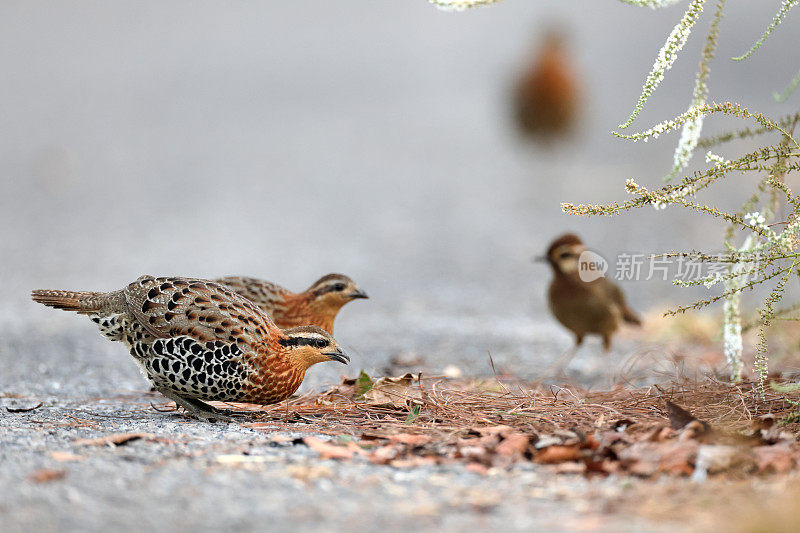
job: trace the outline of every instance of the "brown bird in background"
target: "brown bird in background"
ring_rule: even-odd
[[[598,277],[590,281],[584,281],[580,275],[580,256],[587,249],[580,238],[573,234],[565,234],[551,243],[544,258],[539,259],[549,263],[553,271],[554,275],[548,290],[548,298],[549,308],[557,320],[575,335],[576,347],[581,345],[586,334],[598,334],[602,336],[604,349],[610,350],[612,336],[623,322],[640,325],[641,321],[634,311],[628,306],[620,288],[604,277]]]
[[[340,309],[347,303],[355,299],[365,299],[369,296],[362,290],[347,276],[340,274],[328,274],[315,282],[303,292],[294,293],[274,283],[255,278],[232,276],[220,278],[213,281],[228,287],[251,301],[271,316],[276,325],[281,328],[289,328],[304,325],[315,325],[333,334],[333,322]]]
[[[578,116],[580,97],[578,78],[574,70],[566,45],[567,38],[559,29],[551,28],[546,33],[533,62],[525,71],[516,85],[514,97],[516,120],[521,131],[525,134],[542,141],[551,141],[565,136],[575,129]]]
[[[268,404],[279,402],[294,393],[300,385],[308,368],[322,361],[338,361],[346,364],[349,360],[329,333],[316,326],[304,326],[283,330],[278,328],[267,314],[249,301],[225,287],[209,281],[191,278],[142,276],[123,289],[107,293],[54,290],[33,290],[32,299],[47,306],[88,315],[100,327],[101,333],[111,340],[123,342],[154,388],[196,418],[207,421],[231,419],[226,413],[203,401],[241,402]]]

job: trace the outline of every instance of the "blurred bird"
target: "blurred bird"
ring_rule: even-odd
[[[551,28],[546,34],[533,62],[522,75],[516,87],[514,98],[517,124],[522,132],[541,141],[551,141],[569,134],[574,128],[577,121],[580,98],[578,82],[566,49],[566,36],[559,30]]]
[[[634,311],[626,303],[623,293],[616,285],[604,277],[599,277],[591,281],[582,281],[579,271],[581,254],[587,249],[579,237],[573,234],[565,234],[552,242],[548,248],[546,256],[536,260],[548,262],[552,268],[554,275],[548,291],[549,308],[557,320],[575,335],[576,347],[581,345],[586,334],[597,334],[602,335],[604,350],[610,350],[612,336],[623,322],[640,325],[641,321]]]
[[[315,325],[333,334],[333,322],[340,309],[347,303],[355,299],[365,299],[369,296],[362,290],[347,276],[340,274],[329,274],[319,279],[303,292],[294,293],[274,283],[255,278],[231,276],[217,279],[214,281],[228,287],[251,301],[270,315],[277,326],[281,328],[289,328],[304,325]]]
[[[248,300],[213,282],[192,278],[143,276],[123,289],[107,293],[54,290],[33,290],[32,299],[47,306],[88,315],[100,327],[101,333],[111,340],[123,342],[154,388],[196,418],[207,421],[232,419],[224,412],[203,401],[241,402],[268,404],[279,402],[294,393],[302,382],[307,369],[318,362],[329,361],[347,363],[349,359],[330,334],[314,325],[282,330],[275,326],[270,317]]]

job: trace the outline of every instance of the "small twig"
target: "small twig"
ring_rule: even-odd
[[[508,389],[505,384],[502,383],[497,373],[490,350],[487,350],[487,352],[490,364],[491,367],[495,378],[499,385],[503,387],[507,392],[509,390]]]
[[[7,412],[12,413],[21,413],[30,412],[35,410],[43,406],[43,402],[41,402],[37,405],[29,408],[14,408],[6,407]]]
[[[162,413],[170,413],[178,411],[178,409],[177,405],[173,408],[167,407],[163,409],[156,407],[151,401],[150,404],[151,408],[157,412]]]

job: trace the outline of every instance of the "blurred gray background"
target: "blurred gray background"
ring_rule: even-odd
[[[325,0],[299,2],[111,1],[58,2],[7,0],[0,3],[0,111],[4,132],[0,140],[0,269],[0,389],[54,393],[72,387],[91,395],[114,389],[147,387],[122,347],[103,340],[87,319],[39,307],[27,297],[32,288],[115,290],[144,273],[208,277],[231,273],[260,276],[299,291],[328,271],[346,272],[373,297],[346,307],[337,320],[336,336],[354,357],[350,368],[320,365],[309,372],[309,386],[364,369],[379,373],[391,357],[422,358],[433,372],[453,363],[469,374],[490,374],[487,351],[504,370],[532,377],[573,342],[547,313],[543,296],[550,272],[529,260],[559,234],[572,229],[604,255],[720,246],[722,229],[717,223],[673,208],[660,212],[649,209],[615,218],[581,219],[560,213],[560,201],[601,203],[625,198],[625,178],[656,188],[671,164],[675,135],[642,145],[616,139],[608,133],[629,115],[660,46],[686,6],[653,11],[612,1],[508,0],[495,7],[458,14],[439,12],[423,1]],[[758,54],[738,65],[728,59],[745,51],[769,24],[779,2],[731,2],[710,81],[713,100],[735,100],[777,117],[797,107],[772,103],[771,92],[784,89],[800,65],[797,18],[793,12]],[[511,121],[510,90],[550,23],[565,29],[583,87],[583,115],[578,136],[545,149],[520,138]],[[711,4],[685,50],[631,130],[641,130],[683,111],[689,102]],[[693,295],[662,280],[624,284],[634,307],[643,310],[689,300]],[[735,176],[736,185],[700,198],[720,206],[745,198],[755,177]],[[623,341],[616,355],[604,359],[596,343],[585,349],[581,359],[602,366],[640,348],[640,341]],[[740,143],[718,152],[732,158],[751,144]],[[724,121],[711,119],[706,132],[719,130]],[[705,166],[701,153],[693,168]]]

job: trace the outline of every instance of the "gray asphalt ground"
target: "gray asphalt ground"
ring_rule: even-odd
[[[150,398],[128,393],[101,399],[48,397],[29,398],[24,401],[44,401],[46,405],[33,413],[7,414],[0,418],[3,494],[0,504],[1,531],[253,531],[331,531],[360,529],[396,531],[485,529],[558,531],[587,522],[600,524],[600,530],[619,531],[666,530],[638,519],[603,518],[603,505],[633,488],[614,479],[588,481],[578,476],[561,478],[527,465],[479,476],[460,467],[427,467],[408,469],[380,468],[358,459],[347,463],[321,459],[305,445],[291,443],[308,432],[273,432],[269,428],[249,429],[236,424],[211,426],[183,420],[179,416],[154,413],[149,407]],[[79,445],[76,441],[113,432],[151,432],[158,441],[138,440],[116,448]],[[65,472],[64,479],[34,484],[28,477],[43,467]],[[51,453],[74,454],[75,459],[58,462]]]
[[[208,277],[226,274],[254,274],[299,290],[324,273],[337,270],[352,276],[373,298],[346,307],[336,323],[336,337],[352,356],[351,366],[319,365],[310,371],[302,392],[366,370],[372,374],[420,369],[433,376],[452,364],[466,376],[492,376],[488,353],[500,372],[534,379],[570,346],[572,340],[547,314],[543,299],[549,271],[529,261],[557,234],[572,229],[612,261],[617,254],[719,246],[721,232],[716,223],[675,210],[643,211],[612,220],[572,218],[560,213],[559,202],[623,200],[625,177],[655,187],[671,162],[672,140],[633,146],[608,134],[630,111],[657,51],[681,12],[679,7],[657,12],[612,2],[507,1],[497,7],[459,15],[439,13],[422,1],[234,3],[171,1],[58,3],[22,0],[0,3],[0,109],[5,131],[0,146],[0,407],[45,405],[32,413],[0,413],[0,531],[205,530],[493,529],[554,531],[585,528],[587,523],[610,531],[667,529],[664,524],[610,515],[596,503],[625,491],[633,481],[555,477],[530,465],[479,477],[458,466],[399,470],[360,463],[321,462],[306,447],[281,440],[294,434],[192,422],[150,410],[146,383],[121,347],[104,341],[86,319],[37,306],[27,299],[31,288],[115,290],[144,273]],[[582,128],[572,141],[546,148],[530,147],[510,127],[508,93],[517,72],[550,21],[566,28],[585,89]],[[777,116],[784,112],[769,96],[788,83],[800,58],[791,27],[782,29],[754,58],[736,66],[727,59],[747,49],[771,19],[775,6],[747,1],[730,5],[711,84],[712,98],[737,100]],[[630,333],[606,356],[595,341],[582,349],[568,369],[569,377],[588,387],[614,384],[628,359],[648,352],[652,381],[671,355],[669,349]],[[637,123],[640,130],[681,112],[688,103],[702,41],[697,35]],[[623,284],[634,307],[643,311],[696,296],[656,279]],[[162,441],[137,441],[120,448],[81,448],[74,439],[124,431],[152,432]],[[37,485],[28,478],[38,468],[64,469],[65,478]],[[50,455],[54,450],[79,454],[83,459],[59,464]],[[740,201],[734,194],[713,194],[705,199],[718,205]],[[253,459],[232,465],[219,458],[244,452]],[[417,361],[407,368],[392,361]]]

